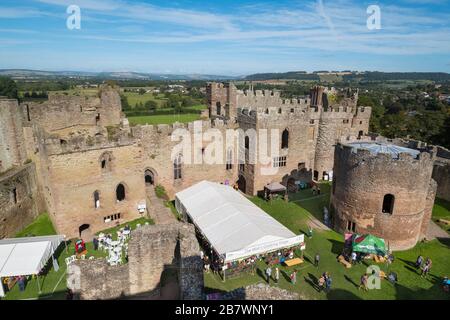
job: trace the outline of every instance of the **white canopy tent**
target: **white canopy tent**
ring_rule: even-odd
[[[60,235],[53,236],[46,236],[23,238],[16,238],[0,240],[0,278],[13,276],[26,275],[37,275],[47,263],[59,246],[64,240],[66,236]],[[3,287],[4,286],[0,285],[0,297],[4,296]]]
[[[240,193],[229,186],[207,181],[203,181],[176,194],[176,208],[180,214],[189,216],[192,221],[208,241],[217,253],[225,257],[224,261],[227,262],[245,258],[257,254],[265,253],[297,245],[304,243],[304,235],[297,236],[292,232],[250,201]]]

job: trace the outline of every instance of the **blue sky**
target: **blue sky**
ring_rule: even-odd
[[[139,0],[1,0],[0,5],[0,68],[23,68],[47,70],[118,71],[172,73],[195,73],[240,75],[258,72],[279,72],[301,70],[311,71],[318,70],[441,71],[450,73],[450,0],[406,0],[394,1],[320,0],[299,1],[201,0],[148,1]],[[67,7],[74,4],[81,8],[81,30],[70,30],[66,27]],[[368,15],[366,11],[369,5],[378,5],[381,10],[381,30],[369,30],[366,25]]]

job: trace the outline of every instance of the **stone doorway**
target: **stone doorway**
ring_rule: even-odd
[[[237,182],[238,186],[238,189],[244,193],[246,193],[246,179],[241,175],[240,174]]]
[[[148,185],[154,185],[155,183],[155,175],[153,171],[149,169],[148,169],[146,170],[145,171],[145,184]]]

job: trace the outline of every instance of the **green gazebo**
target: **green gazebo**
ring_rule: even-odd
[[[384,239],[379,238],[375,236],[369,234],[367,235],[355,235],[352,242],[352,247],[353,251],[384,256],[387,252],[385,243]]]

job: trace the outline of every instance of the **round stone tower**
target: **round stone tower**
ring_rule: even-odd
[[[403,250],[413,247],[422,236],[426,233],[430,219],[436,191],[436,184],[432,177],[433,164],[435,157],[435,151],[420,151],[397,146],[385,143],[371,142],[357,142],[359,143],[338,144],[335,149],[334,166],[334,178],[331,195],[331,210],[334,221],[334,228],[341,232],[354,232],[362,234],[369,233],[385,239],[391,250]]]

